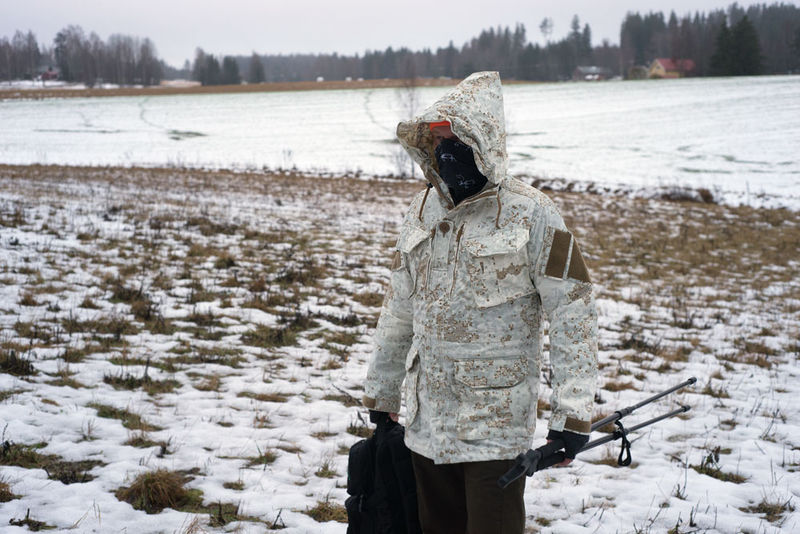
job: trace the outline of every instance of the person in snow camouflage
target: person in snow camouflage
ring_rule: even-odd
[[[544,318],[549,319],[550,358],[553,390],[548,439],[563,438],[568,459],[588,441],[597,373],[596,346],[597,321],[591,280],[578,246],[552,201],[538,190],[508,175],[502,92],[497,72],[481,72],[471,75],[415,119],[398,124],[396,136],[427,177],[429,187],[414,198],[402,224],[393,259],[390,282],[376,330],[374,353],[369,366],[363,403],[369,410],[398,413],[401,405],[401,386],[405,380],[406,444],[411,449],[417,482],[421,525],[425,533],[522,533],[525,520],[523,496],[525,476],[503,491],[496,481],[513,463],[514,457],[530,448],[535,425]]]

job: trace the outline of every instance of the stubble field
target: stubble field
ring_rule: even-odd
[[[9,533],[48,527],[76,532],[343,532],[347,449],[369,431],[358,402],[396,235],[405,207],[421,183],[214,171],[0,165],[0,522]],[[552,193],[580,242],[594,279],[599,312],[601,377],[596,419],[694,375],[700,380],[693,388],[631,418],[636,421],[671,409],[678,402],[693,406],[688,415],[666,421],[635,436],[632,468],[616,468],[616,448],[601,446],[567,468],[539,473],[528,481],[526,496],[529,532],[793,532],[800,527],[800,454],[797,357],[800,352],[800,216],[797,212],[590,194]],[[549,414],[546,365],[536,440],[542,440]]]

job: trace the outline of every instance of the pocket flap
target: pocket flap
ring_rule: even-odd
[[[412,369],[414,365],[418,360],[418,351],[416,348],[412,348],[408,353],[406,359],[405,366],[406,372]]]
[[[454,361],[455,368],[454,375],[456,381],[473,388],[498,388],[515,386],[524,380],[527,374],[528,367],[526,359],[514,358],[512,359],[467,359]]]
[[[512,253],[518,251],[527,243],[529,236],[528,228],[517,228],[512,230],[500,232],[482,236],[476,236],[465,239],[464,244],[465,248],[474,256],[478,257]]]
[[[397,245],[397,249],[404,253],[410,253],[416,246],[429,237],[429,232],[421,228],[413,226],[404,226],[401,230]]]

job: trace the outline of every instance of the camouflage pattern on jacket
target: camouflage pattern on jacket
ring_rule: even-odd
[[[375,348],[367,375],[364,404],[374,410],[400,412],[402,385],[405,381],[406,442],[411,449],[439,463],[510,459],[530,447],[535,426],[544,318],[549,319],[550,355],[554,390],[549,428],[589,433],[596,378],[596,316],[592,288],[580,251],[553,203],[541,192],[506,174],[507,162],[501,86],[497,72],[474,73],[414,120],[398,124],[397,133],[400,142],[423,170],[432,187],[415,196],[404,220],[396,247],[390,282],[375,335]],[[474,149],[476,164],[489,181],[482,191],[454,206],[448,191],[437,172],[429,122],[449,121],[455,135]]]

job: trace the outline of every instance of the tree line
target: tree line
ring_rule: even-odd
[[[413,51],[407,48],[368,51],[362,55],[312,54],[238,56],[225,59],[234,61],[250,83],[312,80],[322,78],[326,80],[431,77],[462,78],[477,70],[498,70],[504,79],[548,81],[570,79],[577,66],[598,66],[611,75],[627,77],[643,71],[655,58],[690,59],[696,65],[690,75],[702,76],[717,75],[781,74],[800,71],[800,7],[783,3],[753,5],[745,9],[734,3],[727,8],[679,16],[674,12],[628,13],[621,23],[619,46],[605,41],[593,47],[591,27],[574,15],[566,36],[558,40],[550,40],[554,29],[552,19],[544,18],[538,28],[545,45],[529,42],[525,26],[489,28],[458,48],[452,41],[446,47]]]
[[[622,23],[620,41],[620,61],[622,73],[628,73],[635,67],[647,64],[655,58],[690,59],[696,64],[694,75],[781,74],[800,71],[800,7],[783,3],[754,5],[745,9],[734,3],[725,10],[715,10],[705,13],[687,14],[679,19],[673,11],[667,18],[663,13],[653,12],[642,15],[638,13],[628,13]]]
[[[367,51],[363,55],[315,54],[269,55],[234,56],[222,57],[222,63],[235,61],[240,78],[252,83],[305,81],[319,79],[329,80],[434,77],[460,78],[478,70],[498,70],[506,79],[545,80],[569,78],[577,65],[596,62],[618,71],[617,47],[606,42],[594,49],[591,45],[591,30],[588,24],[582,25],[575,15],[569,35],[558,42],[549,42],[544,46],[528,42],[525,25],[518,24],[512,29],[508,27],[488,28],[459,48],[452,41],[445,47],[413,51],[405,47],[397,49],[390,47],[382,51]],[[205,84],[226,83],[221,75],[220,60],[198,48],[191,70],[192,78]],[[544,19],[541,30],[548,38],[552,29],[552,20]],[[232,65],[228,72],[234,73]]]
[[[12,38],[0,37],[0,79],[30,79],[39,75],[45,66],[56,66],[62,80],[83,82],[91,86],[100,80],[118,84],[158,84],[162,78],[191,78],[205,85],[294,81],[434,77],[460,78],[479,70],[498,70],[504,79],[548,81],[570,79],[577,66],[598,66],[610,75],[629,76],[642,72],[654,58],[689,59],[696,65],[691,74],[700,76],[800,72],[800,7],[782,3],[754,5],[745,9],[734,3],[729,8],[678,16],[673,12],[627,13],[621,24],[619,46],[606,41],[593,47],[591,27],[575,15],[564,37],[553,41],[554,26],[551,18],[544,17],[538,27],[544,44],[529,42],[526,26],[488,28],[458,48],[452,41],[445,47],[415,51],[405,48],[367,51],[362,55],[310,54],[230,56],[218,57],[197,47],[193,63],[186,62],[179,70],[159,60],[152,40],[116,34],[103,41],[93,32],[88,35],[78,26],[69,26],[58,32],[51,47],[38,45],[34,33],[17,31]]]
[[[49,70],[58,69],[58,79],[70,82],[81,82],[91,87],[100,82],[124,85],[158,85],[163,78],[167,66],[158,58],[154,43],[148,38],[141,38],[114,33],[104,42],[94,31],[87,35],[80,26],[70,25],[57,32],[51,47],[39,45],[34,34],[30,30],[25,34],[18,30],[11,39],[0,37],[0,79],[6,80],[23,79],[35,79]]]

